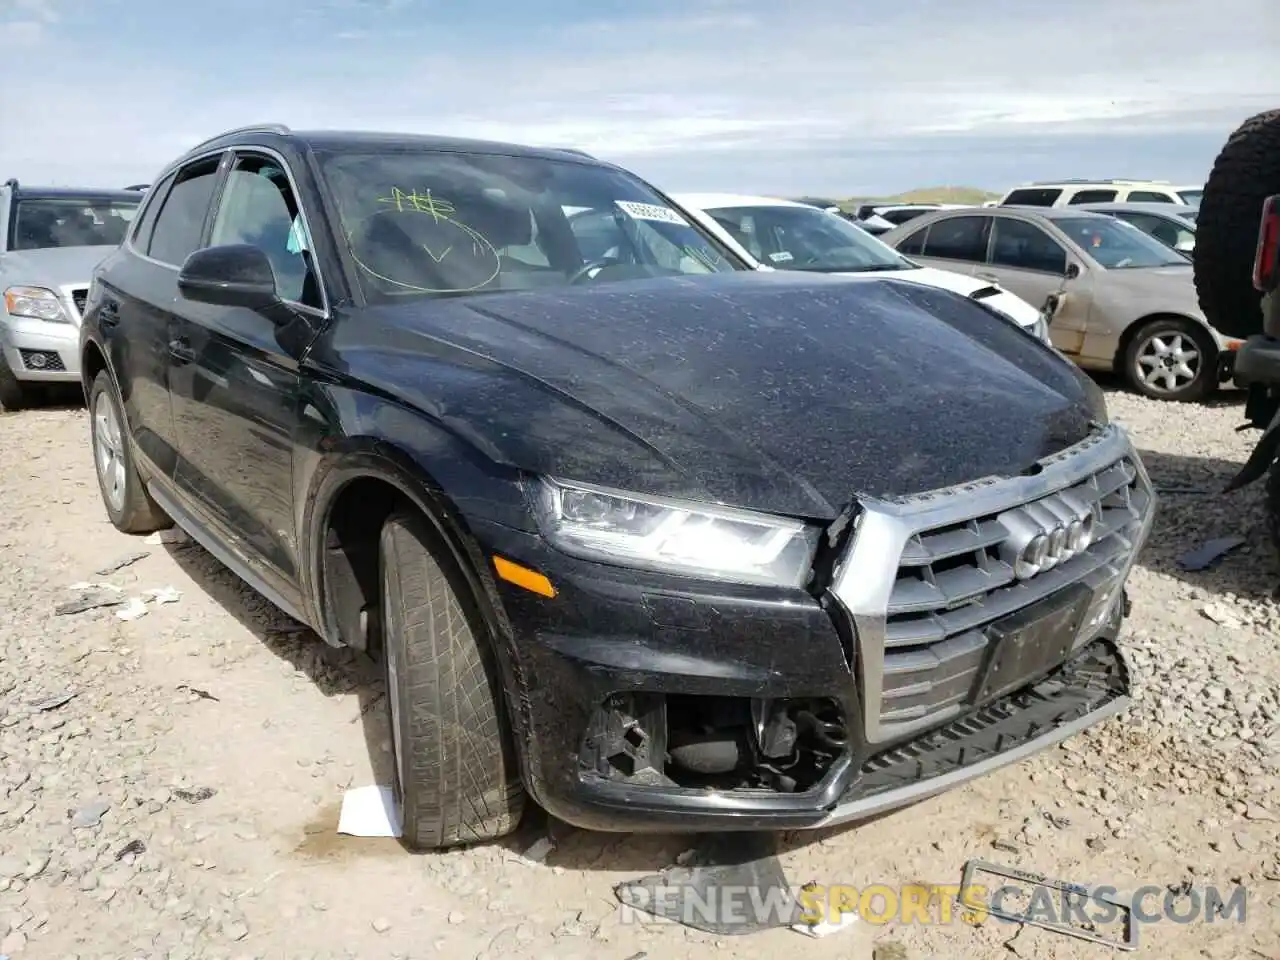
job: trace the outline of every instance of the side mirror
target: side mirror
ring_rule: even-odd
[[[178,286],[184,296],[195,301],[215,305],[241,307],[257,311],[264,310],[279,302],[275,278],[269,259],[260,248],[247,244],[234,244],[207,248],[195,251],[185,261],[179,275]]]
[[[1081,269],[1078,263],[1072,262],[1067,265],[1064,277],[1069,280],[1078,278],[1081,273]]]

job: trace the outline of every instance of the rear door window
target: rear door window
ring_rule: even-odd
[[[1177,203],[1177,199],[1171,194],[1163,192],[1136,190],[1129,192],[1126,199],[1131,202]]]
[[[1005,199],[1002,204],[1009,205],[1042,206],[1053,206],[1063,192],[1060,188],[1020,188],[1012,191]]]
[[[977,263],[985,262],[986,256],[989,217],[977,216],[960,216],[934,221],[930,226],[923,256]]]
[[[1112,202],[1116,199],[1118,191],[1114,189],[1091,189],[1077,191],[1067,202],[1072,205],[1092,203]]]

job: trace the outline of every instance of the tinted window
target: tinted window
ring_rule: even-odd
[[[1128,202],[1147,202],[1170,203],[1175,202],[1172,196],[1166,193],[1150,191],[1135,190],[1128,193],[1127,198]]]
[[[145,251],[149,244],[152,232],[158,213],[163,205],[166,192],[177,174],[169,174],[147,192],[147,199],[143,201],[140,215],[136,219],[136,225],[132,238],[132,242],[137,249]]]
[[[989,218],[978,216],[958,216],[933,222],[930,226],[923,256],[983,263],[986,259],[986,224]]]
[[[1117,269],[1187,265],[1186,259],[1125,221],[1113,218],[1096,215],[1054,219],[1055,226],[1069,237],[1103,268]]]
[[[321,151],[317,158],[335,203],[339,234],[345,239],[365,295],[375,303],[410,296],[445,296],[494,291],[520,291],[663,276],[693,276],[743,269],[726,249],[696,227],[638,178],[615,168],[557,158],[400,149],[383,152]],[[593,212],[596,219],[580,221],[586,239],[582,247],[569,220]]]
[[[918,256],[923,254],[926,237],[929,231],[928,226],[911,234],[898,243],[896,248],[902,253],[906,255],[914,255]]]
[[[211,245],[250,244],[264,251],[271,263],[280,296],[284,299],[318,308],[323,306],[311,255],[311,243],[304,220],[285,171],[275,160],[266,157],[246,156],[238,159],[228,176],[214,221],[210,241]]]
[[[1067,260],[1065,250],[1039,226],[1019,220],[997,217],[992,226],[994,237],[991,258],[992,264],[1061,275],[1066,273]]]
[[[1118,192],[1113,189],[1098,189],[1096,190],[1079,190],[1069,200],[1070,205],[1115,201]]]
[[[1203,189],[1181,190],[1177,193],[1184,203],[1191,205],[1199,205],[1203,194]]]
[[[1009,205],[1052,206],[1062,193],[1061,189],[1053,188],[1020,188],[1012,191],[1002,203]]]
[[[908,266],[892,248],[840,217],[812,207],[755,206],[717,208],[706,211],[759,261],[779,269],[824,272],[864,272],[902,270]]]
[[[110,198],[48,198],[33,197],[19,199],[16,205],[14,228],[14,249],[18,251],[65,247],[102,246],[117,246],[121,243],[136,212],[139,200],[118,200]]]
[[[148,253],[153,258],[167,264],[181,265],[190,254],[199,248],[204,222],[211,201],[219,159],[213,158],[192,165],[180,172],[172,189],[165,200],[154,227]]]

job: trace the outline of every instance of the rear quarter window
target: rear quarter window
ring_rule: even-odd
[[[1058,188],[1019,188],[1010,192],[1002,203],[1006,205],[1052,206],[1062,194],[1062,190]]]

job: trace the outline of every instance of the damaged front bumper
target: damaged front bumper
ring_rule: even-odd
[[[536,800],[555,817],[587,829],[628,832],[819,828],[862,819],[921,800],[1026,757],[1125,709],[1130,676],[1115,642],[1126,610],[1124,582],[1150,528],[1155,502],[1146,472],[1124,433],[1112,426],[1018,478],[986,481],[901,501],[864,504],[818,593],[716,585],[563,558],[534,536],[492,527],[482,536],[496,549],[549,574],[559,591],[553,603],[508,586],[497,586],[511,627],[512,674],[519,689],[516,725],[522,743],[526,782]],[[1052,529],[1064,503],[1091,509],[1097,531],[1087,549],[1021,580],[1003,558],[1013,510]]]

